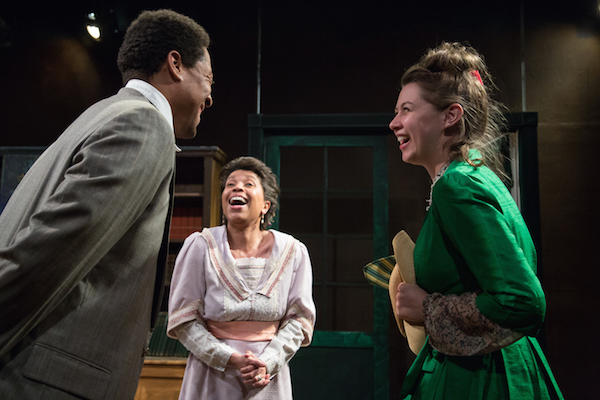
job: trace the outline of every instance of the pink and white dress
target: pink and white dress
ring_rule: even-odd
[[[190,352],[179,399],[233,400],[238,399],[292,399],[292,391],[288,362],[301,346],[308,346],[311,342],[316,313],[312,295],[312,268],[306,246],[291,236],[271,229],[275,240],[270,258],[234,259],[230,251],[225,225],[194,233],[186,239],[176,261],[172,279],[169,306],[168,336],[179,340]],[[249,350],[267,364],[267,370],[271,375],[271,382],[264,388],[254,388],[244,384],[238,370],[226,367],[231,355],[235,352],[242,354]],[[229,321],[263,321],[258,323],[233,323]],[[248,332],[256,325],[267,328]]]

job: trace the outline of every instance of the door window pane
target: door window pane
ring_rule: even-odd
[[[280,168],[279,177],[280,185],[286,188],[286,190],[295,192],[299,190],[322,191],[324,184],[324,147],[311,147],[288,146],[280,148]]]
[[[373,231],[373,200],[371,194],[365,195],[357,195],[349,193],[350,194],[337,194],[333,196],[328,196],[327,209],[328,234],[344,234],[367,235],[372,235]]]
[[[279,229],[297,236],[303,234],[322,234],[323,230],[323,213],[324,211],[322,198],[318,196],[304,195],[300,193],[289,193],[283,190],[279,199],[280,206],[279,215]]]
[[[373,259],[373,151],[370,147],[324,146],[281,146],[279,179],[281,187],[279,221],[279,229],[293,235],[307,245],[313,265],[314,287],[314,296],[317,307],[317,330],[346,331],[373,331],[373,290],[363,277],[362,267]]]
[[[367,191],[371,192],[373,185],[373,150],[369,147],[327,147],[328,159],[328,189],[334,191],[340,190]]]

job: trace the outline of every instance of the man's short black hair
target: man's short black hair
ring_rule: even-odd
[[[191,18],[170,10],[158,10],[154,11],[144,11],[132,23],[127,30],[118,54],[117,64],[122,76],[124,84],[133,78],[147,79],[159,70],[160,66],[165,62],[170,51],[175,50],[180,53],[183,65],[188,68],[192,67],[204,57],[204,51],[210,45],[210,38],[207,32]]]

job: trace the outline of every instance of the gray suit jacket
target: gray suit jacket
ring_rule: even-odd
[[[130,399],[134,396],[149,336],[153,298],[156,308],[162,283],[164,267],[160,266],[157,279],[157,259],[163,258],[168,233],[170,202],[169,188],[174,172],[175,143],[173,129],[155,107],[137,91],[125,88],[117,94],[90,107],[42,154],[20,183],[0,217],[0,399]]]

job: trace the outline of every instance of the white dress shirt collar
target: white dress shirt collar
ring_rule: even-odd
[[[151,102],[166,119],[171,127],[173,127],[173,118],[171,106],[165,96],[157,89],[152,85],[145,81],[138,79],[130,79],[127,83],[125,87],[133,89],[139,92]],[[182,150],[176,145],[177,152]]]

